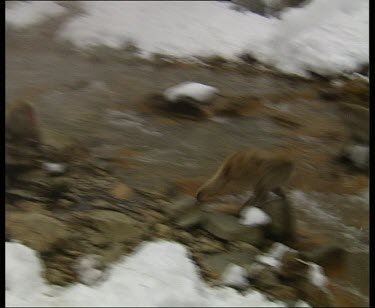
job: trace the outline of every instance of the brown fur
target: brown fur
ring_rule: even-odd
[[[6,133],[7,139],[16,143],[28,143],[39,144],[40,140],[40,134],[37,120],[36,113],[32,105],[24,101],[18,101],[9,105],[8,109],[6,113]]]
[[[213,176],[204,184],[199,189],[197,195],[197,199],[202,201],[212,196],[222,194],[228,190],[236,190],[250,188],[254,188],[254,198],[247,201],[239,210],[251,203],[260,204],[266,199],[268,192],[272,191],[281,196],[285,197],[281,186],[285,184],[290,178],[294,169],[294,165],[291,159],[285,154],[278,151],[252,150],[240,151],[233,154],[228,157]]]

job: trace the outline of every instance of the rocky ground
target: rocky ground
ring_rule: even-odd
[[[6,56],[6,104],[26,98],[39,113],[43,147],[40,151],[6,142],[6,240],[19,240],[40,253],[46,267],[45,277],[52,284],[65,285],[81,280],[76,270],[76,264],[82,255],[100,255],[100,267],[104,269],[124,254],[129,254],[140,242],[159,238],[170,239],[187,245],[207,282],[218,286],[223,271],[230,262],[243,266],[247,272],[249,287],[258,289],[272,297],[291,303],[300,297],[314,306],[368,306],[368,252],[369,236],[368,207],[360,207],[356,200],[349,202],[347,196],[368,190],[368,166],[357,166],[342,154],[347,145],[369,143],[368,113],[369,99],[368,84],[360,80],[339,80],[339,87],[324,79],[306,80],[278,74],[252,63],[228,63],[219,57],[208,59],[202,64],[186,64],[158,55],[152,60],[135,59],[131,52],[100,48],[83,52],[54,41],[54,33],[63,19],[70,16],[63,16],[34,29],[7,32]],[[246,227],[239,224],[232,214],[241,202],[237,199],[218,200],[198,208],[193,197],[198,187],[231,151],[248,148],[269,148],[286,147],[295,158],[297,171],[288,188],[308,193],[320,193],[327,199],[318,218],[300,204],[275,199],[268,202],[265,208],[273,223],[267,227]],[[159,96],[166,88],[188,79],[217,87],[223,95],[211,106],[203,108],[191,100],[171,106]],[[306,280],[306,260],[322,265],[330,281],[326,293]],[[274,242],[282,242],[294,249],[285,254],[278,269],[264,263],[259,256],[268,252]],[[354,294],[351,288],[343,289],[337,282],[348,281],[366,295]],[[361,230],[359,238],[345,238],[344,228]],[[327,212],[341,219],[342,226],[323,219]],[[62,170],[55,171],[47,170],[45,162],[62,164]],[[365,247],[364,252],[352,253],[357,244]]]

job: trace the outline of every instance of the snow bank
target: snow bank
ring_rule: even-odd
[[[65,8],[57,4],[53,1],[20,1],[7,8],[6,9],[6,24],[11,26],[15,28],[25,28],[29,26],[37,24],[42,22],[49,18],[59,15],[65,12],[66,10]]]
[[[265,212],[260,209],[256,207],[247,207],[249,208],[245,208],[241,214],[242,216],[239,221],[240,224],[249,225],[247,226],[265,225],[270,223],[271,219]]]
[[[69,287],[61,288],[46,285],[41,277],[42,269],[39,259],[33,250],[17,243],[6,243],[6,306],[35,306],[39,307],[50,306],[70,307],[75,306],[86,307],[121,306],[144,307],[191,306],[252,307],[283,307],[282,303],[270,302],[260,293],[253,291],[242,295],[233,289],[225,287],[217,288],[210,288],[205,284],[200,276],[197,268],[191,260],[185,247],[177,243],[162,241],[143,243],[133,255],[123,258],[108,271],[107,279],[100,284],[93,286],[87,286],[83,284],[75,284]]]
[[[179,98],[186,97],[192,98],[197,101],[203,103],[207,103],[213,100],[214,98],[219,92],[217,88],[198,83],[192,82],[184,82],[173,87],[169,88],[164,92],[164,96],[168,101],[173,102],[177,101]]]
[[[255,49],[249,46],[249,52],[259,60],[274,66],[285,72],[306,76],[308,70],[322,75],[327,75],[355,70],[369,61],[369,0],[363,0],[352,1],[348,0],[314,0],[304,8],[297,8],[288,10],[281,15],[281,20],[275,24],[273,34],[262,44]]]
[[[359,66],[369,62],[369,0],[314,0],[304,7],[285,10],[278,19],[265,17],[249,12],[240,12],[230,9],[230,4],[213,1],[102,1],[81,2],[86,14],[72,19],[65,24],[59,33],[59,37],[69,40],[79,47],[85,48],[100,45],[116,48],[120,48],[131,42],[136,44],[142,51],[142,56],[150,56],[153,52],[183,58],[216,55],[236,61],[240,54],[248,53],[257,59],[288,73],[308,76],[308,70],[323,75],[355,71]]]

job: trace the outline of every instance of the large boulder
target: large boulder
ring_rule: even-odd
[[[258,246],[262,244],[264,239],[264,236],[262,228],[258,226],[246,226],[239,224],[238,219],[232,216],[219,213],[208,213],[202,225],[205,230],[209,232],[213,235],[219,238],[229,241],[241,241],[249,243],[253,245]]]

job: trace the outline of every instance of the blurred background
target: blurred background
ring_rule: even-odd
[[[300,305],[342,307],[367,307],[369,303],[369,0],[235,0],[229,1],[6,1],[6,296],[7,306],[190,306],[267,306]],[[295,172],[286,186],[288,208],[272,195],[261,214],[247,214],[250,222],[244,225],[232,213],[252,195],[252,186],[238,192],[223,191],[197,208],[195,197],[200,186],[211,177],[226,157],[238,150],[260,150],[273,152],[286,151],[295,165]]]

